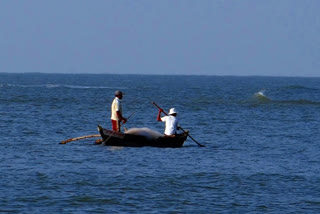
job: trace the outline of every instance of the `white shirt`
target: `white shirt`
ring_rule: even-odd
[[[165,130],[164,134],[167,135],[172,135],[176,134],[178,122],[178,119],[176,117],[169,115],[170,116],[165,116],[160,119],[162,120],[160,121],[165,122]]]
[[[116,112],[119,111],[120,111],[121,115],[122,114],[122,110],[121,101],[118,97],[115,97],[112,103],[111,108],[111,120],[115,120],[117,121],[119,120],[118,116]]]

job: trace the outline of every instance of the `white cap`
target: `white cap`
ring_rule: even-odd
[[[169,111],[169,115],[176,114],[178,113],[176,111],[175,108],[171,108]]]

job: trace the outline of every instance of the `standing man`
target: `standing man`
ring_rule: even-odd
[[[122,108],[121,101],[123,97],[123,92],[121,91],[116,91],[115,93],[115,97],[112,103],[111,108],[111,114],[112,130],[115,131],[120,132],[120,124],[122,120],[124,124],[125,122],[126,124],[127,119],[123,117],[122,112]]]
[[[159,114],[158,112],[157,120],[160,121],[165,122],[165,130],[164,134],[167,136],[174,137],[178,128],[178,120],[176,116],[177,116],[177,112],[176,112],[175,108],[171,108],[169,111],[169,115],[168,116],[160,117],[161,113],[162,111],[163,113],[163,109],[159,109]]]

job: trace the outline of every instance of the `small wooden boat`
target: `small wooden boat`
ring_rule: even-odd
[[[128,134],[105,129],[98,125],[98,129],[103,140],[103,144],[106,145],[111,146],[134,147],[139,147],[148,146],[152,147],[173,148],[177,148],[182,147],[184,143],[188,136],[188,132],[185,132],[181,134],[178,134],[174,137],[163,136],[155,138],[149,138],[145,136],[142,135]]]

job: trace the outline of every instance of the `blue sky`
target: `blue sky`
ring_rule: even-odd
[[[151,0],[1,0],[0,5],[0,72],[18,73],[25,72],[64,73],[107,73],[130,74],[237,75],[290,76],[320,76],[320,0],[314,0]]]

